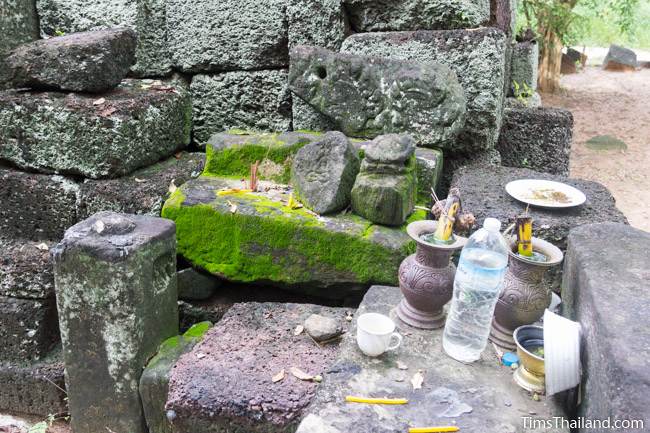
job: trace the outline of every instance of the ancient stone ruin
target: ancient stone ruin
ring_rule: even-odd
[[[627,381],[632,371],[642,384],[649,376],[625,356],[649,340],[648,327],[636,329],[636,340],[606,323],[596,304],[625,318],[644,286],[643,260],[650,247],[648,237],[630,229],[608,190],[598,183],[567,177],[574,117],[568,111],[542,106],[536,90],[537,45],[514,38],[513,0],[219,0],[93,0],[0,0],[0,248],[0,412],[66,417],[74,433],[182,433],[229,431],[284,432],[400,432],[414,426],[454,424],[464,430],[521,431],[523,413],[539,418],[615,415],[625,410],[594,377],[613,371],[611,387],[624,386],[631,395],[643,395],[642,385]],[[580,408],[556,398],[533,396],[517,386],[490,347],[470,370],[443,354],[440,330],[418,330],[398,321],[403,346],[377,360],[362,356],[356,345],[356,318],[365,311],[389,314],[400,301],[398,270],[402,261],[416,250],[406,225],[432,217],[431,206],[453,186],[462,190],[463,207],[477,218],[470,231],[492,216],[509,226],[526,207],[506,194],[505,183],[522,178],[558,180],[580,188],[588,197],[584,205],[566,210],[533,209],[540,230],[535,234],[566,251],[566,267],[549,274],[548,287],[567,299],[564,309],[586,329],[586,375]],[[389,411],[381,407],[346,404],[346,395],[407,397],[411,404]],[[602,246],[597,233],[611,229],[637,247],[633,271],[625,271],[624,244]],[[608,281],[603,268],[622,273],[618,297],[609,296],[596,282]],[[607,260],[597,252],[606,247],[620,260]]]

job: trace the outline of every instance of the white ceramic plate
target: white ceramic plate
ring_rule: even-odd
[[[529,179],[520,179],[506,184],[506,191],[515,199],[534,206],[549,208],[568,208],[578,206],[582,204],[586,201],[586,197],[584,193],[574,187],[558,182],[545,180]]]

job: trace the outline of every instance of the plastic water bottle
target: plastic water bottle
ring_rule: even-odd
[[[443,337],[443,348],[448,355],[459,361],[469,363],[478,360],[487,343],[494,311],[503,283],[505,273],[508,263],[508,246],[500,232],[501,224],[497,219],[487,217],[482,228],[471,236],[461,253],[458,268],[455,276],[452,303],[446,321]]]

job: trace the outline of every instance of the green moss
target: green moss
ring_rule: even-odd
[[[268,160],[283,167],[282,173],[272,176],[267,179],[287,184],[290,179],[292,156],[302,147],[310,141],[307,139],[299,140],[292,145],[278,139],[278,134],[257,134],[254,141],[246,142],[223,149],[215,150],[210,144],[206,148],[206,164],[203,174],[209,176],[249,177],[251,165],[258,161]],[[262,180],[267,178],[261,172],[259,176]]]
[[[193,325],[183,334],[183,337],[190,338],[202,338],[207,331],[212,327],[212,323],[208,321],[203,321],[205,322],[200,322]]]
[[[407,241],[400,252],[372,241],[373,228],[370,223],[364,220],[367,225],[353,233],[328,229],[315,217],[303,210],[292,210],[267,200],[250,198],[250,202],[261,215],[247,215],[243,213],[229,213],[217,210],[208,204],[182,206],[182,199],[178,190],[164,205],[162,216],[176,222],[177,230],[178,251],[195,265],[234,281],[246,282],[261,281],[274,281],[292,284],[306,283],[312,280],[315,273],[344,276],[348,279],[369,284],[396,284],[398,265],[411,249]],[[381,228],[387,230],[404,230],[401,228],[393,229]]]
[[[419,209],[417,209],[408,217],[404,227],[413,222],[427,219],[428,213],[427,211]]]

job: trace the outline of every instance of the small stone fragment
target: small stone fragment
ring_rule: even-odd
[[[113,29],[88,32],[74,33],[69,35],[40,40],[19,46],[6,60],[12,77],[11,81],[15,87],[30,87],[36,89],[57,89],[70,91],[99,93],[116,87],[126,76],[130,67],[135,63],[136,33],[129,29]]]
[[[389,134],[375,138],[366,148],[366,156],[362,163],[360,172],[356,179],[352,192],[352,208],[355,213],[377,224],[396,226],[403,224],[408,216],[414,210],[417,179],[416,181],[415,141],[408,135]]]
[[[321,48],[302,46],[292,48],[289,77],[290,89],[318,111],[334,120],[344,133],[351,136],[372,138],[382,134],[405,132],[414,136],[418,142],[433,146],[442,146],[453,141],[464,124],[466,103],[464,93],[455,73],[449,68],[439,63],[410,61],[336,53]]]
[[[336,337],[342,333],[342,328],[336,320],[316,314],[313,314],[308,317],[304,324],[306,332],[317,342],[329,340]]]
[[[358,173],[360,163],[355,150],[345,135],[339,132],[328,132],[322,139],[308,144],[299,149],[294,158],[292,170],[292,183],[299,199],[310,209],[319,214],[327,214],[342,210],[349,205],[351,198],[351,191]]]
[[[284,369],[281,370],[281,371],[272,377],[272,382],[275,383],[282,381],[285,378],[286,374]]]

